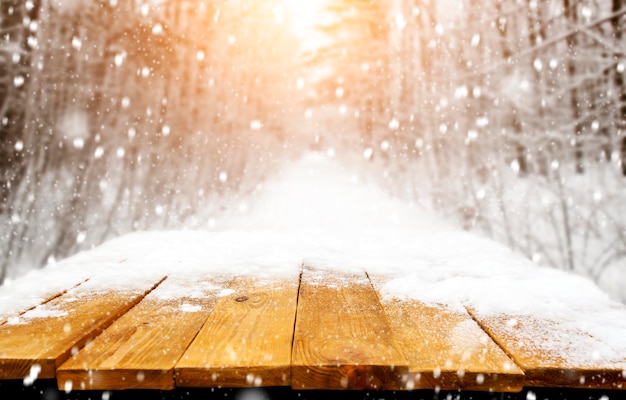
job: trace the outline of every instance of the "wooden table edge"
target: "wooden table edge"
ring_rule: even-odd
[[[176,387],[204,388],[242,388],[265,387],[286,387],[291,385],[292,375],[292,370],[291,365],[276,365],[274,366],[248,366],[214,367],[201,368],[195,367],[176,367],[174,370],[174,379]]]
[[[115,390],[140,389],[171,390],[175,388],[173,369],[166,370],[156,369],[106,369],[88,370],[72,368],[73,369],[65,369],[61,367],[57,371],[57,385],[59,390],[67,390],[68,386],[73,390]]]

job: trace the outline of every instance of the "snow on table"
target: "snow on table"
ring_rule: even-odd
[[[34,272],[0,288],[0,379],[23,379],[26,385],[38,378],[56,378],[61,389],[99,389],[200,387],[291,386],[295,388],[402,389],[430,388],[514,391],[525,385],[610,388],[626,388],[626,307],[614,302],[584,278],[556,270],[542,268],[491,241],[456,230],[410,204],[401,203],[324,156],[310,154],[267,183],[256,197],[246,200],[255,206],[238,208],[247,211],[217,221],[213,231],[140,232],[121,237],[41,271]]]

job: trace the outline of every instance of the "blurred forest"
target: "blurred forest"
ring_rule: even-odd
[[[599,281],[626,267],[626,0],[323,0],[314,40],[307,41],[288,29],[290,15],[280,6],[288,0],[0,0],[0,282],[131,230],[179,227],[208,228],[213,215],[235,205],[234,199],[249,193],[284,160],[314,148],[352,162],[356,159],[398,197],[417,202],[458,222],[461,226],[494,237],[539,263],[580,273]]]

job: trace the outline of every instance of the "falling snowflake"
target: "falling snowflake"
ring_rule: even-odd
[[[250,128],[253,130],[258,131],[262,129],[263,125],[261,121],[254,119],[256,120],[252,120],[250,124]]]

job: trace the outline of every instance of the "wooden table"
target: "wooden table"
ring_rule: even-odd
[[[487,315],[469,307],[390,298],[381,291],[388,277],[363,270],[347,272],[306,263],[291,276],[239,276],[235,274],[170,273],[166,276],[131,266],[126,260],[108,261],[107,274],[91,273],[73,260],[78,274],[24,302],[24,309],[0,317],[0,379],[24,379],[27,384],[35,379],[56,378],[60,389],[172,389],[176,387],[233,387],[286,386],[296,389],[361,389],[406,390],[430,388],[493,391],[518,391],[527,386],[626,389],[626,354],[581,363],[572,354],[587,347],[615,351],[588,331],[563,331],[560,324],[523,315]],[[626,318],[626,308],[617,307],[612,311],[616,318]],[[547,348],[544,343],[557,334],[561,340]],[[55,269],[40,274],[41,279],[53,278]],[[112,276],[119,276],[119,283],[111,286]]]

